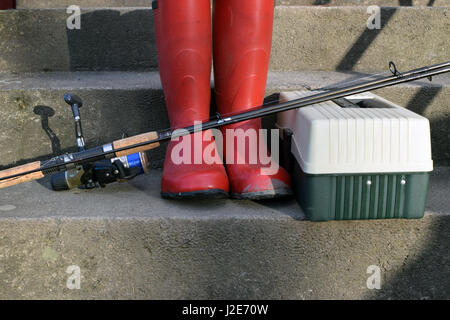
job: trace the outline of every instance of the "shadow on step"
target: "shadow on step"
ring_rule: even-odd
[[[366,298],[373,299],[410,299],[419,300],[442,299],[449,299],[450,295],[450,215],[442,215],[444,216],[435,217],[430,228],[429,235],[426,240],[427,244],[418,255],[407,256],[399,271],[390,279],[381,284],[381,290],[375,290]]]
[[[342,59],[336,68],[336,70],[346,71],[348,70],[352,70],[367,50],[372,44],[379,35],[383,32],[384,28],[392,18],[395,14],[397,12],[397,8],[393,7],[387,8],[382,8],[380,18],[381,25],[379,29],[372,29],[366,28],[364,31],[355,42],[350,49]]]
[[[156,54],[153,14],[152,10],[136,10],[122,14],[119,10],[96,10],[81,15],[81,29],[67,30],[68,45],[70,58],[70,66],[72,71],[101,70],[148,70],[157,68],[157,52]]]
[[[396,13],[398,9],[395,7],[381,7],[380,18],[381,23],[380,28],[372,29],[366,28],[364,31],[355,42],[342,59],[336,68],[336,70],[345,71],[352,70],[363,56],[366,51],[374,42],[379,35],[384,32],[385,28]],[[413,0],[399,0],[398,6],[413,6]],[[317,0],[317,5],[329,3],[330,1]],[[430,0],[426,6],[433,6],[435,1],[436,0]]]
[[[417,92],[410,100],[407,105],[406,108],[418,114],[429,118],[430,122],[431,139],[432,143],[433,161],[441,166],[450,166],[450,141],[447,133],[449,129],[450,117],[448,113],[444,113],[438,118],[427,116],[433,114],[426,109],[431,105],[433,101],[443,90],[442,86],[433,85],[433,86],[427,84],[421,87]],[[445,108],[445,106],[441,106],[441,108]]]
[[[53,156],[56,156],[62,154],[60,140],[51,128],[50,129],[49,122],[49,118],[54,116],[56,111],[52,108],[47,106],[36,106],[33,110],[35,114],[39,115],[41,118],[41,122],[42,128],[45,132],[50,140],[51,144],[52,152]]]

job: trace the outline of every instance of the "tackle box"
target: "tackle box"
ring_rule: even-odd
[[[291,172],[294,190],[297,200],[308,218],[313,221],[406,218],[423,218],[425,209],[429,178],[429,174],[433,169],[429,120],[376,95],[371,93],[362,93],[345,98],[322,103],[278,114],[277,127],[282,130],[281,149],[286,151],[281,163]],[[300,98],[315,92],[306,91],[281,92],[281,102]]]

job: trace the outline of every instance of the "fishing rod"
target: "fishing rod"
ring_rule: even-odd
[[[380,79],[376,79],[371,83],[382,83],[391,80],[396,79],[397,76],[408,76],[420,73],[421,72],[430,71],[450,66],[450,62],[440,63],[442,64],[436,64],[431,66],[414,69],[404,73],[399,72],[397,68],[395,63],[391,61],[389,64],[389,71],[377,74],[369,75],[345,82],[339,89],[349,88],[349,84],[357,82],[363,83],[363,80],[375,77],[380,77]],[[334,84],[321,88],[313,91],[329,91],[338,89]],[[256,109],[270,105],[272,105],[279,100],[273,100],[263,103],[262,105],[255,108]],[[381,78],[381,75],[392,74],[392,76],[388,77]],[[430,82],[433,79],[429,78]]]
[[[123,139],[101,146],[73,153],[62,155],[43,162],[38,161],[9,169],[0,171],[0,189],[25,182],[36,180],[57,173],[70,171],[77,178],[65,176],[66,182],[71,178],[81,184],[89,183],[95,169],[94,163],[101,162],[110,164],[114,162],[114,166],[103,171],[104,175],[109,178],[107,183],[119,180],[129,180],[137,174],[129,174],[123,170],[131,168],[128,157],[132,156],[140,158],[139,169],[148,164],[145,157],[143,157],[144,152],[156,148],[164,141],[201,131],[217,128],[244,121],[267,116],[273,114],[316,104],[390,86],[427,78],[431,81],[434,76],[450,72],[450,61],[446,62],[416,69],[401,73],[393,62],[389,63],[390,76],[336,89],[321,89],[315,90],[316,93],[297,99],[278,104],[254,108],[242,113],[223,115],[218,115],[216,119],[197,125],[173,130],[169,129],[158,132],[154,131]],[[66,100],[70,105],[70,94]],[[72,103],[79,102],[76,98]]]

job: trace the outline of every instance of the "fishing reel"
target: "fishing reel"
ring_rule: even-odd
[[[108,184],[116,182],[125,182],[130,180],[139,175],[148,173],[149,164],[147,156],[144,152],[140,152],[127,156],[119,157],[111,159],[103,160],[78,166],[73,169],[55,174],[51,178],[51,185],[53,190],[60,191],[77,188],[84,189],[92,189],[106,186]],[[77,96],[66,93],[64,97],[65,102],[71,106],[73,115],[75,122],[75,128],[76,140],[79,152],[85,151],[85,142],[82,130],[81,119],[79,109],[83,104],[81,99]]]

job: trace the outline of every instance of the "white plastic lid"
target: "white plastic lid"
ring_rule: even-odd
[[[279,114],[277,124],[278,128],[289,128],[293,131],[291,151],[304,172],[310,174],[368,173],[403,172],[428,172],[433,170],[433,162],[431,156],[430,122],[425,118],[371,93],[364,93],[345,98],[350,101],[356,103],[364,101],[364,105],[371,107],[351,108],[344,108],[331,101],[285,112]],[[284,92],[280,96],[281,102],[297,99],[314,93],[306,91]]]

